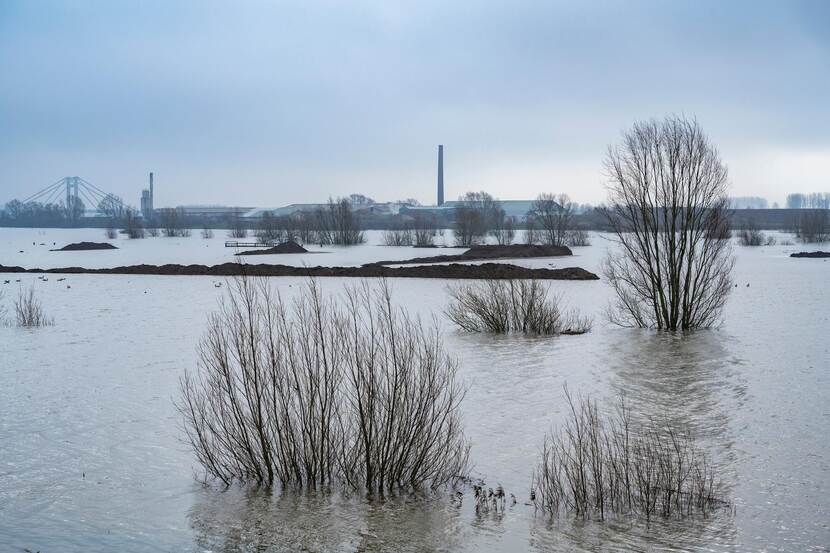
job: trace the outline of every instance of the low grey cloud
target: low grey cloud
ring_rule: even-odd
[[[788,191],[830,189],[830,111],[826,100],[830,82],[830,9],[825,2],[599,2],[593,3],[503,2],[10,2],[0,3],[0,201],[25,196],[63,176],[76,174],[135,203],[147,171],[156,171],[159,204],[208,203],[278,205],[359,191],[381,200],[415,196],[426,202],[433,199],[436,144],[445,143],[448,197],[482,187],[503,198],[530,197],[541,191],[567,192],[578,201],[597,202],[604,198],[601,162],[605,149],[634,120],[673,113],[697,116],[730,167],[735,194],[761,194],[779,202]]]

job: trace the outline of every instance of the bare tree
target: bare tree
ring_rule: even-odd
[[[163,208],[158,210],[158,219],[163,235],[167,237],[173,237],[177,236],[179,228],[178,213],[175,208]]]
[[[610,178],[608,206],[603,212],[613,232],[617,248],[609,253],[604,266],[606,276],[616,295],[616,303],[609,312],[613,322],[623,325],[672,330],[708,327],[717,323],[731,287],[730,275],[734,263],[729,242],[718,238],[728,207],[726,167],[696,121],[673,116],[660,121],[653,120],[636,124],[623,137],[622,143],[607,150],[606,167]]]
[[[116,238],[117,236],[117,232],[115,228],[113,227],[107,227],[105,230],[105,234],[106,238],[111,240]]]
[[[542,192],[533,203],[530,214],[539,230],[540,239],[542,243],[559,246],[568,245],[568,232],[572,229],[573,211],[573,205],[569,198],[566,194],[557,195]]]
[[[229,223],[230,228],[227,235],[232,238],[246,238],[248,235],[248,231],[243,221],[239,210],[235,210],[233,214],[231,215]]]
[[[265,211],[262,215],[256,229],[256,236],[259,242],[267,244],[283,241],[283,233],[278,220],[271,212]]]
[[[322,245],[326,244],[343,245],[355,245],[365,242],[364,233],[354,212],[352,202],[346,198],[340,198],[336,200],[330,198],[327,205],[316,210],[317,235],[316,239]]]
[[[219,312],[213,315],[200,346],[199,370],[182,378],[180,406],[188,439],[206,473],[228,484],[235,481],[317,487],[339,482],[347,487],[370,490],[412,490],[446,484],[466,474],[468,447],[460,423],[460,404],[463,393],[456,380],[456,364],[444,350],[437,328],[428,329],[392,303],[389,286],[347,288],[341,299],[325,298],[313,280],[293,302],[285,301],[269,285],[267,279],[238,278],[231,282]]]
[[[70,196],[68,204],[64,206],[66,219],[70,222],[75,224],[83,217],[86,207],[82,199],[76,196]]]
[[[414,241],[414,234],[410,225],[404,222],[405,223],[400,223],[393,228],[384,231],[382,237],[384,244],[388,246],[412,246]]]
[[[123,231],[130,239],[137,239],[144,238],[144,232],[143,223],[136,210],[132,208],[125,208],[122,219]]]
[[[459,199],[455,211],[454,231],[456,244],[460,246],[468,247],[482,242],[490,230],[494,228],[498,217],[501,211],[501,207],[498,201],[485,191],[479,192],[468,192]]]
[[[538,226],[536,220],[536,218],[531,215],[527,215],[525,226],[524,243],[527,244],[535,244],[540,242]]]
[[[36,296],[34,285],[25,290],[21,285],[18,295],[14,302],[15,317],[17,326],[24,327],[31,327],[50,326],[54,324],[54,320],[50,317],[46,316],[41,302]]]
[[[504,210],[499,209],[497,214],[495,214],[493,228],[490,229],[489,234],[495,238],[498,245],[508,245],[512,244],[515,238],[515,227],[513,218],[505,214]]]
[[[298,211],[289,216],[295,236],[301,243],[308,244],[317,242],[315,217],[313,212],[305,211]]]
[[[567,232],[567,245],[574,247],[585,247],[591,245],[589,235],[584,229],[575,228]]]
[[[204,226],[201,232],[201,237],[204,239],[211,239],[214,237],[214,233],[212,229],[207,226]]]
[[[757,226],[754,221],[751,219],[742,224],[737,233],[738,241],[741,246],[748,246],[752,247],[765,245],[770,246],[775,244],[775,238],[771,236],[767,237]]]
[[[830,218],[827,210],[810,210],[800,214],[796,227],[796,234],[800,241],[807,243],[821,243],[830,241]]]
[[[412,226],[413,230],[413,237],[414,245],[418,247],[426,247],[434,245],[434,239],[438,232],[438,227],[435,215],[423,213],[417,213],[414,217]]]
[[[102,198],[97,207],[98,211],[110,218],[111,222],[117,225],[122,219],[127,208],[121,198],[112,194],[108,194]]]

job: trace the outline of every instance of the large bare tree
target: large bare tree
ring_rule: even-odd
[[[622,143],[608,148],[606,168],[610,179],[608,205],[603,211],[614,234],[617,245],[605,260],[605,274],[616,294],[616,302],[611,311],[612,320],[621,325],[673,330],[709,327],[717,323],[731,287],[730,275],[734,262],[729,241],[722,238],[728,219],[727,168],[696,120],[671,115],[662,121],[654,120],[637,123],[623,135]]]

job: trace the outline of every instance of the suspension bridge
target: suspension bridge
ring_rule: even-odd
[[[113,203],[122,203],[121,199],[114,195],[105,191],[93,184],[78,176],[70,176],[62,178],[28,197],[21,202],[24,204],[35,201],[45,204],[54,204],[63,198],[65,207],[80,205],[79,200],[89,209],[97,209],[105,199]]]

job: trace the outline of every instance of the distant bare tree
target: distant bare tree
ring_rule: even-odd
[[[413,237],[414,245],[420,247],[425,247],[434,245],[434,239],[438,231],[436,218],[433,214],[421,213],[417,213],[414,217],[412,226],[413,230]]]
[[[180,226],[178,218],[178,211],[174,208],[163,208],[158,210],[158,219],[163,235],[167,237],[173,237],[177,236]]]
[[[580,247],[591,246],[589,235],[587,231],[580,229],[576,228],[569,231],[567,235],[567,242],[568,246]]]
[[[126,208],[122,217],[123,231],[130,239],[137,239],[144,238],[144,232],[143,223],[136,210],[132,208]]]
[[[105,231],[105,234],[106,238],[111,240],[116,238],[117,237],[117,233],[116,229],[112,227],[108,227]]]
[[[796,229],[796,234],[800,241],[807,243],[821,243],[830,241],[830,218],[827,210],[810,210],[803,213],[799,216]]]
[[[237,210],[231,215],[229,223],[230,227],[227,235],[232,238],[246,238],[248,235],[248,231],[243,222],[240,212]]]
[[[454,229],[456,245],[468,247],[482,242],[490,230],[494,228],[499,214],[503,215],[500,204],[495,198],[486,192],[468,192],[459,199],[455,209],[455,220]]]
[[[292,226],[295,230],[295,235],[302,243],[306,244],[318,242],[316,235],[316,225],[314,213],[309,211],[298,211],[289,216]]]
[[[271,212],[265,210],[257,226],[256,235],[259,242],[264,243],[271,243],[283,241],[283,232],[279,224],[278,218],[274,216]]]
[[[98,211],[110,218],[113,224],[117,224],[120,223],[127,208],[121,198],[112,194],[108,194],[102,198],[97,207]]]
[[[741,246],[748,246],[752,247],[765,245],[770,246],[775,244],[775,240],[773,236],[768,237],[758,228],[754,221],[750,219],[741,226],[737,233],[738,241]]]
[[[352,203],[349,199],[341,198],[335,200],[330,198],[326,206],[318,208],[316,212],[317,232],[317,241],[322,245],[326,244],[343,245],[355,245],[365,242],[364,233],[352,207]]]
[[[535,244],[540,242],[540,235],[536,221],[535,217],[528,215],[526,219],[526,224],[525,228],[524,241],[525,244]]]
[[[672,330],[708,327],[716,324],[731,287],[730,276],[734,263],[729,242],[718,238],[728,207],[726,166],[696,121],[674,116],[635,124],[623,137],[622,143],[607,150],[606,167],[610,179],[608,207],[602,210],[614,234],[617,250],[609,253],[605,263],[605,274],[616,295],[616,304],[609,313],[616,324]]]
[[[569,198],[566,194],[555,195],[547,193],[541,193],[533,203],[530,215],[540,230],[541,242],[547,244],[559,246],[564,246],[568,244],[568,232],[572,229],[573,211],[573,205]]]
[[[512,244],[515,238],[515,227],[513,218],[504,214],[506,213],[500,208],[494,218],[493,228],[488,233],[495,238],[496,242],[500,245],[508,245]]]
[[[211,239],[214,237],[214,233],[212,229],[206,226],[202,229],[201,233],[201,237],[204,239]]]
[[[75,224],[83,217],[86,206],[81,198],[74,196],[70,196],[68,204],[64,206],[66,219],[71,223]]]
[[[388,246],[412,246],[414,241],[414,234],[411,225],[405,222],[400,222],[394,226],[396,227],[384,231],[382,236],[384,244]]]
[[[361,194],[353,193],[348,197],[348,201],[354,206],[367,206],[375,204],[375,200],[371,198]]]

